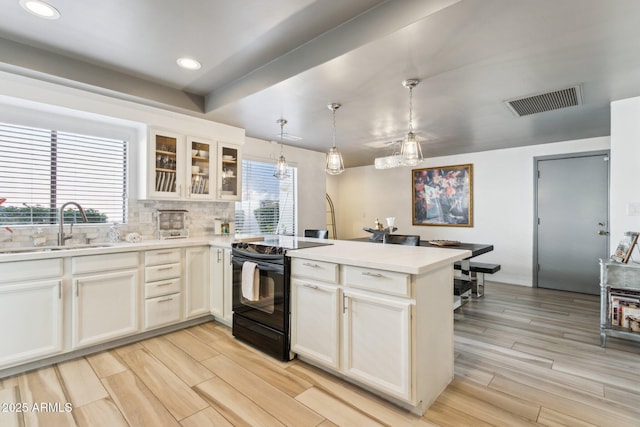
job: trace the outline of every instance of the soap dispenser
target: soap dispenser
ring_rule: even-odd
[[[120,241],[121,237],[119,227],[117,223],[113,223],[113,224],[107,234],[108,240],[112,243],[116,243]]]

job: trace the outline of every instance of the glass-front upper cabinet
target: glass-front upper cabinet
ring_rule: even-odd
[[[216,145],[214,142],[196,138],[188,137],[187,140],[188,155],[190,159],[190,167],[188,171],[188,197],[195,199],[213,199],[215,196],[214,188],[215,178],[212,183],[211,177],[215,177],[215,169],[211,166],[215,163],[216,153]]]
[[[178,134],[151,129],[150,136],[149,175],[147,179],[148,185],[148,193],[151,198],[172,199],[179,198],[182,193],[182,189],[184,173],[184,137]]]
[[[217,198],[221,200],[241,200],[242,195],[241,192],[242,166],[241,161],[241,152],[240,147],[236,145],[218,142],[217,171],[217,188],[219,193]]]

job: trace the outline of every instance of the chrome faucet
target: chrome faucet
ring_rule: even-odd
[[[71,201],[62,205],[59,211],[59,222],[58,245],[64,247],[65,241],[73,237],[72,232],[73,226],[73,222],[71,225],[69,236],[65,236],[64,229],[64,209],[69,205],[75,205],[78,209],[81,215],[83,222],[88,222],[86,215],[82,207],[76,202]]]

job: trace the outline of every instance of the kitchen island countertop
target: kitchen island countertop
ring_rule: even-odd
[[[412,274],[421,274],[471,256],[471,252],[467,250],[461,250],[375,243],[338,240],[326,240],[306,238],[305,240],[322,241],[330,244],[330,245],[286,251],[288,256],[293,257],[351,265]]]

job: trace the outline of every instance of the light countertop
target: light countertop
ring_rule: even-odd
[[[471,252],[467,250],[444,248],[434,248],[426,247],[337,240],[323,240],[331,245],[292,250],[287,251],[287,256],[349,265],[415,274],[421,274],[471,256]],[[307,241],[320,241],[320,239],[312,239],[306,238]]]

